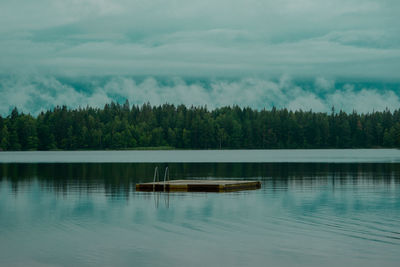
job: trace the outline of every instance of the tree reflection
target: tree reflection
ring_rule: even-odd
[[[153,181],[153,173],[156,166],[162,169],[169,167],[172,179],[258,179],[262,180],[266,186],[281,190],[290,186],[298,188],[319,186],[324,185],[333,187],[351,183],[356,184],[363,183],[376,185],[383,184],[389,185],[400,183],[400,164],[394,163],[293,163],[172,163],[166,164],[144,163],[91,163],[67,164],[63,163],[57,164],[53,163],[49,164],[39,163],[41,164],[0,164],[0,186],[6,182],[11,185],[13,192],[17,193],[21,185],[27,186],[34,181],[38,181],[43,190],[50,190],[56,193],[67,194],[72,191],[87,194],[103,190],[108,197],[121,197],[128,198],[135,190],[136,183],[149,182]]]

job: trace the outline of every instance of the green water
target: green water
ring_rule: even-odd
[[[322,266],[398,266],[400,258],[400,164],[396,163],[166,163],[56,163],[4,164],[0,165],[0,266]],[[135,191],[135,183],[152,181],[155,165],[162,169],[168,166],[171,172],[171,178],[189,179],[255,179],[263,182],[260,190],[229,193],[147,193]]]

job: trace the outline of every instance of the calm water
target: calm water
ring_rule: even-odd
[[[0,162],[7,163],[98,163],[114,162],[116,163],[127,162],[155,163],[159,162],[180,163],[195,162],[199,163],[210,162],[231,162],[242,163],[246,162],[250,163],[259,162],[332,162],[342,163],[349,162],[367,162],[372,163],[383,162],[381,163],[395,162],[400,163],[400,150],[396,149],[322,149],[320,150],[182,150],[160,151],[55,151],[40,151],[18,152],[0,152]]]
[[[394,163],[135,163],[2,163],[0,167],[0,266],[241,266],[397,266],[400,259],[400,163]],[[230,193],[146,193],[134,191],[136,182],[152,181],[154,166],[170,168],[172,178],[227,179],[258,179],[264,183],[261,190]]]

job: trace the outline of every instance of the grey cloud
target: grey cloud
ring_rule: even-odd
[[[258,0],[241,1],[237,0],[202,1],[180,0],[169,1],[155,0],[62,0],[15,1],[5,0],[0,3],[0,73],[37,72],[48,75],[174,75],[181,76],[194,75],[214,77],[221,76],[238,76],[267,75],[277,77],[285,73],[295,77],[311,77],[320,76],[338,78],[399,80],[400,58],[399,20],[400,2],[392,0],[286,0],[282,1]]]
[[[400,30],[395,30],[382,31],[372,30],[363,30],[359,31],[355,30],[340,32],[332,32],[325,36],[321,38],[330,41],[345,45],[354,46],[364,47],[379,48],[400,48]]]

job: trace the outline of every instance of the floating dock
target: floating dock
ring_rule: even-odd
[[[244,190],[250,190],[259,189],[261,185],[260,181],[249,181],[227,180],[170,180],[163,182],[153,182],[136,184],[136,191],[143,191],[150,192],[155,191],[160,192],[174,192],[178,191],[183,192],[228,192]]]

